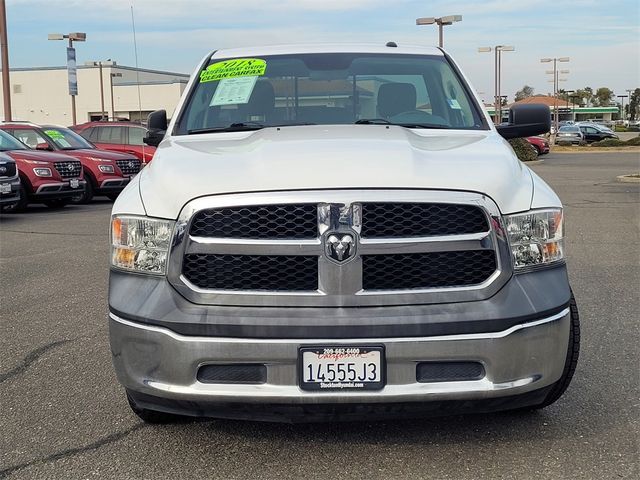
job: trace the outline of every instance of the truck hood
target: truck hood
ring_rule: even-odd
[[[529,170],[518,161],[508,143],[494,131],[412,130],[397,126],[375,125],[307,126],[270,128],[249,132],[217,133],[170,137],[164,140],[157,150],[153,161],[139,176],[140,193],[147,215],[175,219],[184,205],[194,198],[210,195],[265,191],[328,189],[388,188],[457,190],[482,193],[492,198],[504,213],[528,210],[531,204],[533,187]]]

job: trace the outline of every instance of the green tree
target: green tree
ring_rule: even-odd
[[[594,97],[594,105],[604,107],[611,105],[613,101],[614,95],[612,90],[606,87],[601,87],[596,90]]]
[[[586,88],[576,90],[573,95],[575,97],[574,100],[575,103],[580,106],[591,106],[593,103],[593,89],[590,87],[584,87]]]
[[[526,85],[524,85],[522,89],[517,91],[515,94],[515,101],[519,101],[532,96],[534,95],[534,88],[530,86]]]
[[[629,104],[625,107],[629,109],[628,110],[630,116],[630,120],[634,120],[640,118],[640,88],[636,88],[630,95]]]

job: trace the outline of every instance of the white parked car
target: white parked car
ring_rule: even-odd
[[[456,63],[440,49],[389,45],[301,46],[244,48],[214,51],[197,67],[168,126],[164,110],[150,114],[148,143],[158,146],[153,162],[134,178],[114,203],[112,219],[109,318],[113,363],[133,409],[144,421],[163,422],[177,415],[306,420],[546,407],[560,397],[571,380],[578,358],[579,320],[564,261],[562,204],[554,191],[518,159],[505,139],[549,132],[549,109],[538,104],[512,107],[509,124],[495,128]]]

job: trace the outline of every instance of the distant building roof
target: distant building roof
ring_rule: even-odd
[[[570,108],[579,107],[579,106],[561,97],[557,97],[542,95],[535,95],[515,102],[509,105],[520,104],[543,104],[553,108],[556,104],[560,108]]]

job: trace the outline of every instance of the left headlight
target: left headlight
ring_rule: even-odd
[[[116,268],[135,272],[162,275],[166,273],[166,265],[175,221],[129,216],[113,216],[111,224],[111,265]]]
[[[546,209],[542,210],[533,210],[522,214],[506,215],[504,219],[514,262],[516,272],[561,261],[564,259],[563,231],[563,214],[562,209]]]

